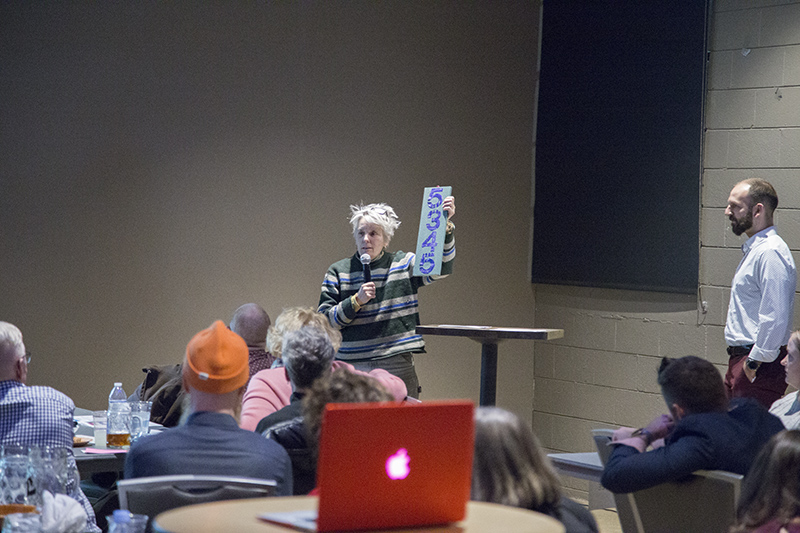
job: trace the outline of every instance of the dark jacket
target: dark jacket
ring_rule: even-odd
[[[687,415],[677,423],[661,448],[641,453],[633,447],[625,445],[616,445],[609,458],[600,481],[604,487],[614,493],[627,493],[645,489],[670,481],[676,481],[698,470],[722,470],[745,475],[759,451],[772,435],[784,429],[782,422],[754,400],[745,398],[733,399],[728,412],[712,412]]]
[[[173,427],[178,425],[183,409],[183,403],[186,393],[182,387],[182,365],[156,365],[141,369],[146,374],[143,381],[129,398],[131,400],[152,401],[151,421],[167,427]]]

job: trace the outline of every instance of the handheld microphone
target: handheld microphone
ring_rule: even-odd
[[[360,261],[363,265],[363,269],[365,282],[371,282],[371,270],[370,265],[371,259],[368,253],[365,253],[360,256]]]

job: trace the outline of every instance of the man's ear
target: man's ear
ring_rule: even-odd
[[[25,363],[24,358],[20,358],[16,360],[15,367],[16,380],[22,381],[25,376],[25,369],[24,367]]]

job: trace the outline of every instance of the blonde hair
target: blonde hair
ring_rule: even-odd
[[[353,235],[355,239],[360,220],[364,220],[369,223],[379,226],[383,231],[385,243],[388,244],[393,236],[395,231],[401,223],[392,207],[384,203],[363,205],[363,204],[350,206],[351,215],[350,222],[353,228]]]
[[[787,345],[790,345],[794,344],[798,351],[799,353],[800,351],[800,330],[796,330],[798,331],[794,331],[790,337],[789,342],[788,340]]]
[[[475,446],[472,476],[471,499],[534,510],[557,517],[560,497],[559,481],[531,428],[513,413],[499,408],[481,407],[475,412]]]
[[[329,338],[335,352],[338,352],[342,339],[341,333],[331,326],[326,316],[317,312],[313,307],[294,307],[285,309],[276,319],[274,324],[270,326],[267,335],[267,349],[275,358],[281,358],[283,347],[283,338],[288,332],[296,331],[305,326],[312,326],[324,332]]]

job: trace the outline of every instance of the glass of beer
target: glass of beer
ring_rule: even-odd
[[[131,411],[128,401],[110,404],[107,416],[107,441],[106,439],[107,448],[123,448],[130,445],[131,422]]]

